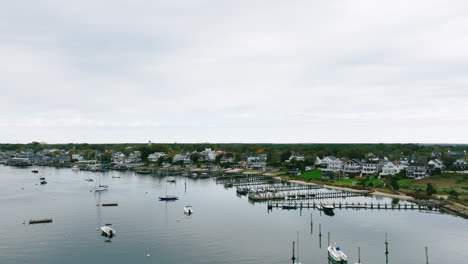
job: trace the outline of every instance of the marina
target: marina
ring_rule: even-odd
[[[24,263],[28,264],[112,262],[118,264],[131,263],[240,263],[251,264],[270,263],[277,264],[291,262],[291,241],[296,239],[298,230],[300,238],[296,262],[325,264],[329,262],[327,244],[322,234],[333,232],[333,238],[348,257],[348,263],[358,263],[357,243],[363,251],[362,263],[384,263],[388,256],[388,263],[417,263],[424,255],[426,246],[431,248],[431,263],[462,263],[468,255],[447,245],[444,240],[459,244],[467,243],[466,220],[439,212],[414,203],[369,195],[337,197],[337,191],[325,189],[278,191],[276,194],[291,193],[333,193],[321,199],[289,199],[254,202],[246,196],[237,195],[237,188],[226,188],[214,178],[201,179],[174,175],[176,183],[167,182],[167,177],[150,174],[136,174],[131,171],[100,172],[101,182],[113,187],[104,192],[89,192],[97,183],[84,181],[90,178],[96,178],[96,172],[42,167],[41,172],[50,184],[45,189],[37,186],[37,180],[28,169],[0,166],[0,174],[8,180],[9,184],[0,186],[0,203],[5,210],[1,220],[0,230],[5,238],[0,241],[0,256],[3,264]],[[23,225],[24,219],[38,219],[38,215],[53,219],[53,224],[39,224]],[[100,234],[107,223],[112,223],[113,236],[96,235],[96,228]],[[174,194],[179,200],[158,203],[159,198]],[[388,233],[388,254],[385,254],[385,233]],[[442,230],[437,228],[442,221],[448,227]],[[24,254],[8,254],[20,248]],[[262,186],[280,186],[284,183],[273,183]],[[53,246],[57,251],[48,251]]]

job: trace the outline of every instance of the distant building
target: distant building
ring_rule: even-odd
[[[379,172],[379,162],[375,160],[367,160],[369,161],[365,161],[362,165],[362,169],[361,173],[364,174],[374,174],[378,172]]]
[[[468,161],[466,159],[462,158],[460,159],[458,159],[453,163],[452,168],[458,170],[463,170],[468,169]]]
[[[343,163],[343,172],[347,174],[356,175],[361,173],[362,167],[361,162],[357,160],[353,159],[352,160],[348,160]]]
[[[400,168],[396,165],[391,162],[387,162],[383,167],[381,172],[380,175],[394,175],[399,173],[400,172]]]
[[[166,153],[162,152],[154,152],[156,153],[149,154],[148,157],[148,161],[153,162],[155,162],[159,160],[159,158],[164,157],[168,156],[167,155]]]
[[[423,178],[427,176],[428,174],[428,170],[427,165],[421,163],[415,162],[411,162],[406,169],[406,176],[409,178]]]
[[[179,153],[175,155],[174,155],[173,159],[173,163],[179,162],[182,161],[182,162],[187,164],[191,162],[190,156],[190,152],[185,152],[183,153]]]
[[[444,166],[443,162],[438,159],[433,159],[435,160],[431,160],[428,162],[428,166],[433,169],[437,168],[442,170],[444,167]]]
[[[289,162],[288,163],[292,161],[292,160],[301,161],[305,161],[305,157],[302,155],[294,154],[290,156],[288,160],[285,160],[285,162]]]

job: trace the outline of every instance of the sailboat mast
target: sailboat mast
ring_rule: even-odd
[[[297,250],[296,248],[297,252],[297,263],[299,263],[299,233],[297,230]]]

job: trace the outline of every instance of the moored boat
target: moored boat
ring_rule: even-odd
[[[160,201],[165,201],[174,200],[178,200],[178,197],[174,195],[167,195],[163,197],[159,197]]]
[[[193,210],[191,205],[186,205],[184,208],[184,213],[190,215],[193,213]]]
[[[102,231],[102,235],[105,236],[112,237],[116,235],[116,233],[114,229],[109,225],[111,224],[107,224],[107,225],[101,227],[100,230]]]
[[[330,245],[329,247],[328,245],[328,257],[330,261],[334,264],[346,264],[348,263],[347,259],[347,255],[338,247],[335,247]]]
[[[177,180],[173,177],[171,176],[169,177],[168,177],[166,181],[169,182],[174,182]]]

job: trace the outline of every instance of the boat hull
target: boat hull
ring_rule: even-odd
[[[165,201],[178,200],[178,197],[160,197],[158,198],[162,201]]]

